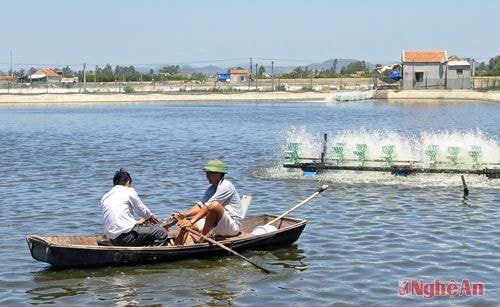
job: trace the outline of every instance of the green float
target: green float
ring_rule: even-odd
[[[437,145],[429,145],[426,150],[425,153],[429,158],[429,168],[433,169],[436,168],[437,164],[437,157],[439,150],[439,146]]]
[[[394,159],[396,155],[395,149],[395,145],[385,145],[387,146],[382,146],[383,157],[382,157],[386,165],[386,166],[391,167],[393,164]]]
[[[336,165],[340,166],[344,165],[345,159],[345,152],[346,144],[344,143],[337,143],[333,146],[334,158],[332,158],[336,161]]]

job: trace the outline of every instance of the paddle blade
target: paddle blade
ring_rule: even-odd
[[[324,191],[328,188],[328,185],[327,184],[323,184],[317,191],[319,193],[323,192]]]

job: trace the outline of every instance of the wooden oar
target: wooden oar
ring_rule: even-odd
[[[186,226],[186,230],[196,235],[201,237],[207,241],[220,247],[229,252],[230,252],[239,257],[250,263],[256,267],[260,269],[266,273],[274,273],[274,272],[263,267],[254,262],[230,248],[210,238],[191,228],[187,227]]]
[[[301,202],[291,208],[287,211],[275,218],[269,222],[264,225],[267,225],[265,226],[270,225],[286,216],[287,215],[291,212],[310,201],[312,199],[328,188],[328,186],[327,184],[323,184],[321,187],[310,196]]]

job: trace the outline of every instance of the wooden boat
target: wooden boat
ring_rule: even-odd
[[[168,245],[159,247],[128,247],[103,245],[104,235],[56,236],[28,235],[26,238],[32,257],[37,260],[51,264],[54,268],[87,267],[110,266],[140,264],[166,262],[191,258],[202,258],[229,254],[226,250],[214,244],[208,243],[201,243],[183,246]],[[260,215],[245,218],[242,225],[241,234],[235,237],[221,238],[215,238],[218,242],[236,251],[272,249],[281,246],[290,244],[296,241],[302,233],[307,221],[299,219],[284,217],[271,224],[278,229],[270,232],[257,235],[250,233],[258,226],[265,225],[277,217],[272,215]],[[169,231],[169,238],[173,238],[177,231]]]

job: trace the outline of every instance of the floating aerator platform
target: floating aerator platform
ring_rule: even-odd
[[[474,145],[464,149],[458,146],[449,146],[442,148],[438,145],[428,145],[423,152],[421,161],[415,160],[397,160],[398,152],[395,144],[387,144],[377,148],[371,148],[365,143],[352,144],[351,148],[355,148],[352,153],[348,152],[346,143],[336,143],[332,146],[331,157],[328,157],[328,149],[327,134],[324,134],[322,150],[320,157],[304,157],[301,153],[301,144],[297,142],[289,143],[287,147],[287,160],[283,166],[290,169],[302,169],[305,175],[310,176],[326,170],[339,170],[385,172],[400,176],[406,176],[416,173],[474,174],[483,175],[489,178],[500,178],[500,163],[490,163],[482,160],[483,155],[480,146]],[[378,158],[370,158],[370,151],[382,153]]]

